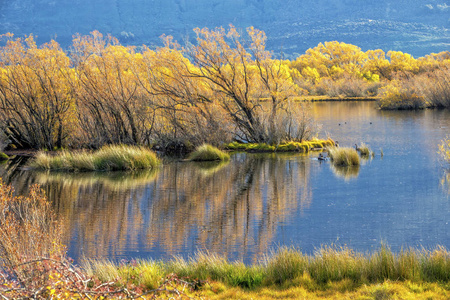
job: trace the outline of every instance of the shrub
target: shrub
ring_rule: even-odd
[[[416,86],[421,89],[423,95],[427,102],[430,106],[443,107],[450,108],[450,66],[442,66],[442,68],[436,69],[421,76],[416,79]]]
[[[10,186],[6,186],[0,177],[0,271],[6,272],[6,277],[17,281],[24,289],[34,289],[43,285],[55,267],[54,261],[62,261],[65,255],[65,248],[62,242],[62,224],[57,218],[51,207],[51,203],[47,201],[43,191],[36,185],[32,186],[28,197],[19,197],[13,196],[14,189]]]
[[[378,105],[380,109],[389,110],[397,109],[401,110],[410,109],[421,109],[425,107],[426,103],[424,97],[419,94],[421,93],[417,90],[412,82],[405,80],[399,81],[393,79],[390,83],[381,90],[381,96],[378,101]]]
[[[224,152],[217,148],[213,146],[206,144],[204,144],[198,147],[197,147],[195,151],[189,156],[189,159],[193,161],[227,161],[231,158],[230,157],[228,153]]]

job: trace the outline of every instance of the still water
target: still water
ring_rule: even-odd
[[[360,252],[378,249],[383,241],[395,251],[408,246],[432,248],[440,244],[450,249],[450,183],[446,167],[438,155],[438,144],[450,131],[450,111],[438,110],[381,112],[375,109],[372,102],[313,103],[313,109],[317,122],[322,124],[320,137],[332,136],[343,147],[365,142],[376,154],[357,168],[334,168],[327,162],[317,161],[318,154],[256,154],[234,153],[229,163],[199,163],[168,161],[157,171],[71,174],[59,173],[38,173],[16,168],[20,163],[18,159],[0,167],[0,175],[6,182],[14,185],[18,194],[24,194],[32,183],[40,183],[66,224],[66,240],[70,256],[76,260],[82,257],[109,258],[115,260],[137,258],[167,259],[174,255],[191,256],[198,250],[210,250],[247,263],[255,262],[262,255],[282,245],[293,246],[309,254],[322,245],[346,245]]]

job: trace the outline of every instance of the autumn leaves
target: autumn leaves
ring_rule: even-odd
[[[302,95],[357,96],[376,96],[379,89],[408,76],[438,70],[447,76],[450,57],[446,52],[415,60],[408,54],[391,51],[386,54],[381,50],[362,51],[357,46],[335,42],[327,42],[309,50],[293,61],[277,59],[265,48],[266,35],[251,26],[243,36],[235,27],[227,29],[195,29],[196,42],[182,47],[170,37],[163,37],[164,46],[154,50],[144,47],[121,46],[115,38],[94,31],[88,36],[75,35],[70,48],[65,52],[54,40],[38,48],[32,36],[25,38],[15,38],[10,34],[3,35],[4,46],[0,48],[0,127],[17,148],[51,149],[64,147],[79,148],[98,148],[106,144],[158,145],[162,148],[193,147],[206,143],[216,145],[236,139],[241,141],[274,144],[293,140],[298,141],[310,138],[316,132],[306,104],[294,100]]]

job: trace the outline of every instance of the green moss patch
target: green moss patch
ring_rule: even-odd
[[[225,146],[225,149],[230,150],[236,151],[257,152],[295,152],[306,153],[312,150],[317,150],[332,146],[336,143],[330,139],[324,140],[314,139],[310,141],[296,142],[292,141],[275,145],[271,145],[263,143],[240,143],[236,142],[230,143]]]

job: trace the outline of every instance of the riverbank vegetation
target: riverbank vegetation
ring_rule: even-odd
[[[10,147],[35,149],[88,148],[98,149],[107,144],[125,144],[155,146],[166,151],[191,150],[205,142],[216,146],[236,140],[248,143],[264,143],[275,145],[291,141],[298,142],[309,140],[318,133],[307,102],[295,100],[304,97],[324,97],[338,99],[353,97],[380,97],[379,106],[384,109],[434,107],[449,107],[450,55],[448,51],[415,59],[411,55],[397,51],[369,50],[365,52],[355,45],[336,42],[321,43],[293,60],[281,60],[265,49],[266,36],[263,32],[250,27],[244,35],[231,26],[227,29],[195,29],[196,42],[182,46],[166,35],[162,38],[163,46],[158,48],[123,46],[113,36],[104,36],[96,31],[87,36],[75,35],[69,50],[65,51],[53,40],[41,46],[36,45],[34,37],[16,38],[11,34],[1,35],[3,45],[0,50],[0,129],[9,141]]]
[[[94,152],[82,151],[75,152],[71,151],[62,151],[55,154],[50,154],[46,152],[39,152],[34,160],[30,164],[34,169],[69,171],[104,171],[127,170],[149,169],[156,168],[160,163],[158,158],[154,152],[148,149],[143,147],[124,145],[107,145]]]
[[[371,253],[358,253],[346,247],[323,246],[310,256],[296,249],[283,246],[251,265],[245,265],[241,262],[231,262],[219,255],[200,251],[194,257],[186,259],[179,257],[165,261],[135,261],[116,263],[109,261],[85,260],[81,267],[72,265],[66,254],[66,249],[62,242],[64,221],[56,217],[42,190],[35,185],[27,197],[12,196],[14,191],[0,180],[0,271],[0,293],[4,299],[32,298],[65,298],[78,297],[87,298],[114,297],[144,298],[172,296],[181,300],[187,296],[198,298],[246,298],[253,297],[270,299],[278,297],[298,297],[298,292],[312,298],[338,298],[344,295],[355,295],[377,300],[379,295],[393,296],[398,295],[426,296],[435,299],[448,297],[450,276],[450,252],[441,246],[431,250],[419,249],[405,249],[395,253],[386,245]]]

